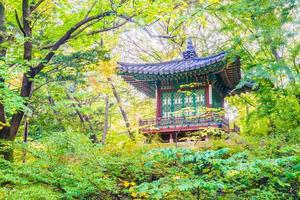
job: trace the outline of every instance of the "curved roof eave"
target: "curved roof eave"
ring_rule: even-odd
[[[121,74],[123,73],[136,74],[158,75],[163,75],[180,73],[189,71],[194,70],[208,66],[212,64],[217,63],[221,61],[225,58],[226,53],[225,52],[221,52],[221,53],[211,56],[203,58],[197,57],[190,58],[170,61],[158,63],[140,63],[142,64],[124,63],[120,62],[117,64],[119,64],[118,68]]]

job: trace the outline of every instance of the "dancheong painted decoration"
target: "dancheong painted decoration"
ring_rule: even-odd
[[[210,127],[219,128],[229,133],[230,129],[228,120],[221,114],[211,111],[211,108],[218,108],[222,109],[224,106],[224,99],[236,86],[239,82],[241,77],[239,58],[230,59],[225,51],[208,57],[198,57],[190,38],[187,42],[187,49],[183,53],[183,58],[165,62],[155,63],[134,64],[130,63],[119,63],[119,73],[125,80],[147,96],[156,99],[156,119],[140,120],[141,131],[145,134],[158,134],[166,141],[172,141],[178,137],[182,137],[188,132],[196,131]],[[236,131],[238,127],[234,127]]]

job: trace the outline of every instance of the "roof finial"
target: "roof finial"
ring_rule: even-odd
[[[187,50],[192,51],[190,50],[194,50],[194,49],[191,37],[188,37],[187,40]]]
[[[186,51],[183,52],[183,56],[185,59],[197,57],[197,55],[194,47],[192,41],[191,37],[188,37],[187,40],[186,44],[187,43]]]

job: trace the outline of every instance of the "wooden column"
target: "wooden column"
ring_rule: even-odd
[[[156,119],[159,120],[157,119],[161,118],[162,110],[162,104],[161,91],[161,87],[159,82],[157,82],[156,87]]]
[[[209,106],[212,107],[212,85],[210,84],[208,85],[209,99]]]
[[[174,142],[173,138],[173,134],[172,133],[168,134],[170,135],[169,142],[169,143],[173,143]]]
[[[209,84],[205,87],[205,94],[206,106],[207,108],[211,108],[212,106],[212,86],[213,85]]]

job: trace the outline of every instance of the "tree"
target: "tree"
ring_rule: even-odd
[[[81,48],[82,44],[78,45],[78,41],[87,41],[90,45],[94,40],[89,40],[93,35],[121,27],[133,17],[139,18],[146,15],[147,11],[152,11],[159,7],[159,11],[170,10],[167,3],[159,5],[159,1],[155,5],[148,8],[139,6],[142,2],[133,3],[129,1],[94,1],[80,2],[78,6],[79,10],[74,9],[68,1],[59,1],[56,5],[53,1],[41,0],[37,1],[23,0],[21,5],[8,1],[4,3],[8,8],[10,12],[8,18],[11,20],[15,16],[15,21],[10,21],[12,30],[10,34],[14,37],[11,50],[15,53],[22,53],[18,46],[23,45],[23,56],[11,61],[12,54],[6,55],[7,61],[6,66],[9,71],[9,64],[20,68],[24,71],[20,89],[19,97],[25,101],[23,106],[26,106],[30,93],[34,86],[35,79],[40,75],[44,73],[44,69],[51,60],[64,45],[65,50],[68,42],[70,47],[76,49]],[[1,103],[0,119],[4,124],[8,119],[10,123],[0,130],[0,137],[9,140],[14,140],[19,129],[21,121],[24,115],[24,109],[15,109],[10,117],[5,112],[5,103]],[[1,19],[4,19],[3,4],[1,4]],[[144,17],[145,21],[149,20],[152,16]],[[6,79],[9,77],[2,77],[3,81],[7,84]],[[22,18],[19,18],[19,13],[20,9],[22,14]],[[57,27],[57,31],[53,32],[53,27]],[[16,16],[11,15],[13,9]],[[3,29],[3,20],[1,20],[1,26]],[[3,41],[3,35],[0,40]]]
[[[101,143],[104,144],[107,136],[108,130],[108,119],[109,115],[108,117],[109,113],[109,97],[110,96],[106,95],[105,100],[105,112],[104,121],[104,125],[101,141]]]

